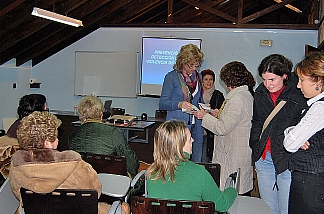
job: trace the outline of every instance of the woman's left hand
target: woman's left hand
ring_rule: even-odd
[[[201,119],[207,114],[207,110],[206,112],[202,107],[199,106],[200,110],[194,111],[193,113],[196,118]]]
[[[301,149],[306,150],[309,148],[310,144],[307,140],[306,143],[300,147]]]

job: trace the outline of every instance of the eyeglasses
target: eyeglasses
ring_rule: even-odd
[[[198,70],[200,68],[200,64],[196,65],[198,64],[187,64],[187,65],[189,69],[193,69],[194,68]]]

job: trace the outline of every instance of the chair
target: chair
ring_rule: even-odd
[[[91,214],[98,213],[98,192],[95,190],[84,190],[76,189],[78,190],[68,189],[57,189],[52,192],[44,194],[40,194],[24,188],[20,188],[21,195],[23,203],[24,213],[27,214],[68,214],[72,213],[85,214]],[[118,201],[116,201],[109,210],[108,214],[116,213],[115,212],[121,203]],[[118,208],[120,214],[122,209]]]
[[[86,152],[79,152],[83,160],[91,165],[97,173],[105,173],[112,174],[123,175],[127,176],[126,160],[127,159],[123,156],[105,155],[88,153]]]
[[[111,110],[111,114],[114,115],[124,115],[125,113],[125,109],[121,108],[112,108]]]
[[[151,198],[148,198],[136,196],[131,198],[131,206],[132,214],[189,214],[214,214],[215,210],[214,202],[200,201],[191,201],[169,200]]]
[[[240,167],[239,169],[238,167],[237,172],[235,172],[231,174],[230,174],[225,183],[225,189],[229,187],[233,187],[234,188],[239,192],[240,186]]]
[[[9,178],[7,178],[0,188],[0,214],[14,214],[17,209],[19,205],[19,201],[15,196],[12,191],[10,185]]]
[[[217,163],[208,163],[200,162],[196,162],[196,164],[203,165],[208,172],[210,173],[218,187],[220,186],[220,175],[221,165]]]
[[[228,210],[226,213],[229,214],[256,214],[260,213],[265,214],[273,214],[272,210],[270,208],[266,203],[266,202],[259,198],[246,196],[238,195],[233,204]],[[237,172],[231,174],[227,179],[225,185],[225,189],[230,186],[233,187],[239,192],[240,186],[240,176],[241,178],[240,172],[240,168],[238,168]]]
[[[167,111],[165,110],[156,110],[155,113],[155,118],[157,118],[166,119],[167,115]]]
[[[85,162],[89,163],[98,174],[98,177],[101,173],[128,176],[126,164],[126,158],[123,156],[105,155],[88,153],[84,152],[79,152],[82,158]],[[128,188],[134,188],[139,179],[145,174],[146,170],[141,170],[132,180],[128,186]],[[108,194],[101,194],[99,201],[101,201],[109,203],[113,203],[114,199],[115,201],[117,199],[113,196]],[[124,197],[116,197],[118,198],[125,201],[126,203],[128,198],[123,196]]]

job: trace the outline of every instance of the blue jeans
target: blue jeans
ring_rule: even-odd
[[[191,124],[193,125],[189,125],[188,127],[194,140],[194,142],[192,144],[192,150],[191,161],[194,162],[201,162],[202,160],[203,141],[203,139],[200,140],[198,139],[197,138],[195,127],[195,124]]]
[[[271,155],[268,151],[265,160],[261,158],[255,163],[257,174],[258,183],[260,195],[262,199],[266,202],[275,214],[288,214],[288,210],[289,192],[291,180],[291,173],[288,169],[276,176],[276,174],[274,166]],[[277,184],[277,187],[274,185]]]

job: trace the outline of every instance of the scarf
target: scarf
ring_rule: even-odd
[[[197,72],[198,71],[194,71],[194,73],[190,76],[183,72],[178,72],[178,77],[182,87],[182,91],[184,95],[184,101],[191,102],[191,98],[192,92],[193,94],[196,88],[198,82],[199,84],[199,76]]]
[[[203,89],[203,99],[205,104],[209,104],[210,102],[211,96],[212,98],[213,93],[215,90],[215,85],[213,85],[212,88],[208,89]]]

